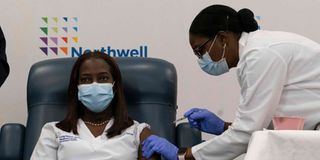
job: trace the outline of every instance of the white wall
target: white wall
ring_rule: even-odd
[[[45,44],[38,38],[45,35],[39,28],[46,25],[41,19],[44,15],[49,17],[49,26],[59,26],[59,33],[49,32],[53,36],[79,36],[79,42],[66,45],[59,39],[59,46],[76,47],[80,46],[91,49],[109,46],[122,49],[135,48],[146,45],[148,49],[148,57],[154,57],[164,59],[174,64],[178,73],[178,117],[182,116],[185,111],[192,107],[206,107],[217,113],[226,120],[232,121],[238,103],[239,89],[234,70],[220,77],[210,76],[201,71],[198,65],[188,42],[188,31],[190,24],[197,13],[206,6],[217,3],[229,5],[238,10],[245,7],[249,8],[254,11],[256,15],[262,18],[258,21],[263,29],[288,31],[298,33],[320,42],[320,34],[318,30],[320,23],[317,17],[319,13],[320,0],[310,0],[300,1],[284,0],[280,1],[274,0],[265,1],[255,0],[244,0],[240,1],[224,0],[215,1],[203,0],[199,1],[191,0],[101,0],[24,0],[0,0],[0,23],[7,39],[7,55],[11,70],[9,77],[0,90],[0,126],[5,123],[12,122],[25,124],[27,115],[26,106],[26,82],[29,69],[32,64],[45,59],[71,56],[59,53],[56,55],[50,52],[48,56],[42,53],[39,48]],[[79,26],[79,32],[70,31],[66,33],[60,28],[66,26]],[[63,16],[78,18],[78,22],[63,23]],[[57,16],[60,20],[56,24],[51,18]],[[50,46],[55,44],[49,40]]]

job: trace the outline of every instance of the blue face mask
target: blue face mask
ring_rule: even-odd
[[[216,39],[216,37],[215,37],[210,47],[209,51],[208,51],[202,56],[203,57],[198,59],[198,63],[202,70],[211,75],[215,75],[215,76],[223,74],[229,71],[229,68],[225,58],[224,58],[226,43],[223,48],[223,53],[222,58],[218,61],[212,61],[211,57],[210,57],[209,53]]]
[[[114,96],[113,91],[113,84],[109,83],[94,83],[96,82],[89,84],[84,84],[78,85],[78,98],[86,108],[93,112],[98,113],[103,111],[108,107],[112,100]]]

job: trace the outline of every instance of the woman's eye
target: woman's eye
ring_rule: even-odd
[[[104,76],[100,77],[100,80],[107,81],[109,78],[107,76]]]
[[[91,78],[85,77],[84,78],[80,78],[80,82],[83,83],[91,83]]]

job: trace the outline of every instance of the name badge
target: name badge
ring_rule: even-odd
[[[76,141],[80,138],[79,137],[70,135],[62,135],[60,136],[59,137],[59,142],[61,143],[71,141]]]

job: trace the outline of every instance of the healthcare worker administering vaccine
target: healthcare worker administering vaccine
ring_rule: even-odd
[[[232,68],[236,68],[236,73],[241,89],[241,94],[240,101],[235,114],[235,118],[232,123],[226,122],[207,109],[193,108],[186,112],[184,116],[188,119],[191,126],[197,128],[202,131],[213,134],[217,136],[207,141],[188,149],[185,155],[185,159],[210,160],[228,160],[233,159],[246,152],[249,140],[253,132],[267,128],[274,116],[297,116],[305,118],[305,124],[304,129],[313,129],[320,120],[320,45],[311,40],[296,34],[285,32],[258,30],[258,25],[254,18],[254,14],[248,9],[242,9],[238,12],[228,6],[220,5],[213,5],[204,9],[196,16],[191,25],[189,32],[189,41],[194,53],[201,68],[206,73],[214,76],[218,76],[228,72]],[[155,144],[164,142],[164,140],[155,138],[151,140]],[[168,143],[166,144],[169,146],[173,145]]]

